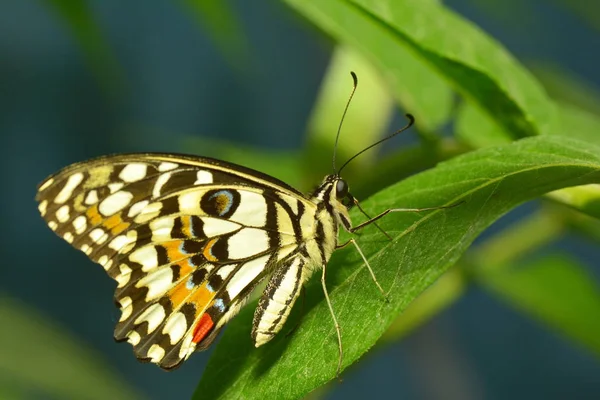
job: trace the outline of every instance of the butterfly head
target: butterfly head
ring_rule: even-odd
[[[348,228],[351,226],[350,218],[348,212],[348,211],[355,203],[354,197],[350,194],[348,183],[342,177],[337,174],[332,174],[326,176],[320,186],[318,187],[313,195],[313,199],[323,205],[335,218],[337,222]]]

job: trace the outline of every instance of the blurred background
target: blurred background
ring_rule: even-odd
[[[264,170],[307,190],[317,183],[306,178],[326,172],[331,150],[326,150],[325,171],[315,167],[301,177],[295,170],[305,168],[306,152],[317,136],[310,130],[314,107],[332,59],[335,43],[284,3],[273,1],[200,2],[155,0],[124,2],[119,1],[10,0],[0,2],[0,130],[2,137],[0,216],[2,223],[0,282],[0,399],[116,398],[131,399],[190,398],[211,352],[197,353],[178,371],[168,374],[151,365],[138,363],[128,344],[115,344],[111,336],[119,314],[111,299],[116,284],[97,266],[52,233],[39,216],[34,200],[36,185],[49,174],[70,163],[109,153],[140,151],[182,152],[224,158]],[[402,340],[372,352],[345,373],[343,384],[330,385],[323,396],[332,399],[378,397],[441,399],[597,398],[600,391],[600,364],[596,356],[474,286],[457,302]],[[600,114],[600,6],[586,1],[453,0],[444,2],[498,40],[536,75],[551,95],[593,113]],[[567,251],[584,266],[597,283],[600,279],[600,252],[595,244],[567,235],[550,247]],[[532,210],[532,204],[519,208],[493,226],[488,235]],[[414,141],[413,132],[381,148],[384,153]],[[389,119],[383,118],[384,131],[404,124],[397,109]],[[338,101],[343,104],[352,85],[345,69]],[[330,140],[334,137],[342,107],[331,109]],[[369,91],[369,84],[361,81],[360,90]]]

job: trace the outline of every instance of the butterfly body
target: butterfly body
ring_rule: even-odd
[[[259,282],[268,280],[255,312],[251,335],[257,347],[269,341],[281,330],[303,285],[317,269],[325,266],[338,244],[338,225],[351,230],[347,206],[340,201],[347,196],[347,185],[338,175],[328,175],[314,193],[308,197],[282,182],[262,173],[240,166],[208,158],[163,154],[144,153],[103,157],[70,166],[45,180],[38,189],[39,210],[51,229],[104,268],[117,283],[114,299],[122,314],[115,329],[115,340],[130,342],[138,359],[155,363],[166,370],[177,367],[195,351],[209,346],[225,323],[237,314]]]

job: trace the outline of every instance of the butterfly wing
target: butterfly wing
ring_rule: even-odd
[[[239,311],[254,287],[278,265],[294,263],[302,238],[301,218],[307,208],[316,207],[299,192],[278,180],[247,168],[207,158],[159,154],[131,154],[104,157],[72,165],[45,180],[40,186],[37,196],[40,213],[53,231],[101,265],[118,284],[114,299],[122,314],[115,330],[115,340],[128,340],[134,347],[135,355],[141,360],[154,362],[167,370],[176,367],[197,349],[204,349],[213,341],[221,327]]]

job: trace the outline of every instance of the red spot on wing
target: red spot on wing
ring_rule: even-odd
[[[214,323],[211,317],[205,312],[201,317],[194,329],[194,335],[192,341],[197,344],[201,342],[210,332],[214,328]]]

